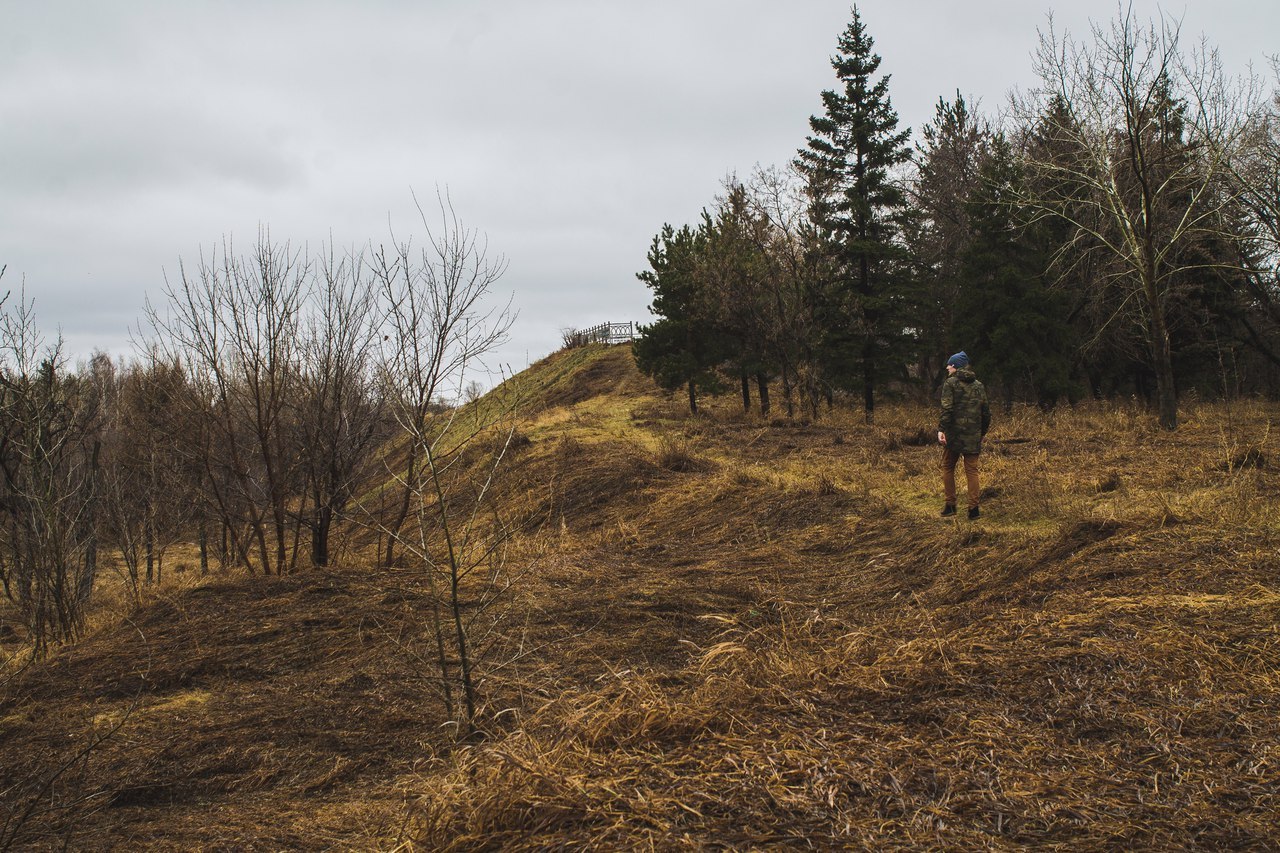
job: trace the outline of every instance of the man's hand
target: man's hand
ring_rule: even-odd
[[[938,441],[942,446],[947,444],[945,433],[942,431],[938,431]]]

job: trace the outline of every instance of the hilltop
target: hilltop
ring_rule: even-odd
[[[553,354],[518,377],[525,413],[496,487],[500,505],[526,522],[506,555],[517,574],[483,690],[485,738],[459,744],[434,695],[422,647],[426,592],[413,568],[372,570],[355,558],[341,568],[269,579],[226,574],[167,588],[127,620],[107,621],[85,640],[10,677],[0,694],[0,760],[9,786],[0,799],[22,846],[305,849],[628,847],[1275,847],[1280,835],[1280,526],[1273,514],[1280,491],[1275,404],[1190,405],[1173,436],[1142,408],[1096,404],[1071,410],[999,412],[984,458],[984,517],[978,522],[941,520],[931,408],[888,405],[871,428],[841,409],[814,423],[744,414],[731,396],[695,419],[636,372],[628,348],[592,346]]]

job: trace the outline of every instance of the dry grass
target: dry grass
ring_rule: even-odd
[[[64,789],[93,796],[46,813],[34,845],[56,846],[68,828],[79,846],[237,847],[370,849],[727,848],[1277,848],[1280,797],[1280,471],[1273,403],[1195,404],[1170,436],[1141,407],[1089,405],[1045,415],[1031,408],[999,413],[983,461],[983,519],[938,519],[941,500],[931,407],[885,406],[869,428],[858,413],[838,410],[814,425],[746,416],[727,398],[696,419],[645,387],[620,349],[584,348],[546,360],[526,380],[543,389],[498,488],[504,505],[523,525],[509,559],[527,573],[485,673],[485,742],[456,745],[416,655],[422,594],[412,573],[346,571],[282,579],[230,579],[151,601],[128,623],[103,623],[91,639],[24,673],[0,703],[0,764],[32,779],[102,726],[124,724]]]
[[[962,627],[940,627],[936,615],[916,609],[867,627],[836,623],[820,617],[750,628],[735,622],[693,662],[680,686],[663,686],[653,677],[619,679],[592,693],[550,705],[520,732],[461,757],[453,771],[425,783],[412,827],[413,837],[427,849],[579,847],[583,846],[756,848],[773,845],[836,847],[1179,847],[1266,846],[1274,841],[1272,818],[1280,806],[1280,776],[1271,707],[1258,693],[1280,685],[1250,677],[1239,617],[1273,619],[1279,602],[1273,597],[1236,604],[1186,602],[1196,630],[1167,630],[1169,602],[1128,602],[1119,619],[1036,611],[997,614]],[[1204,673],[1208,661],[1223,675]]]

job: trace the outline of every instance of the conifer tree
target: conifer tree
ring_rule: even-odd
[[[977,346],[962,339],[958,344],[952,335],[957,301],[964,296],[968,283],[961,271],[962,259],[974,238],[969,203],[980,185],[980,173],[992,136],[986,121],[973,113],[958,90],[954,101],[938,100],[934,119],[922,128],[923,143],[917,145],[915,178],[911,183],[912,216],[904,233],[919,279],[921,316],[916,325],[921,331],[919,374],[934,389],[946,378],[944,363],[948,353]]]
[[[965,282],[955,304],[955,329],[947,343],[956,348],[963,346],[984,354],[984,370],[1002,389],[1007,404],[1024,390],[1043,408],[1049,408],[1070,390],[1070,368],[1078,346],[1067,320],[1068,292],[1052,288],[1051,263],[1060,236],[1054,232],[1055,221],[1025,222],[1013,201],[1025,176],[1011,147],[1002,134],[992,138],[979,171],[979,181],[966,206],[971,239],[959,258],[959,277]]]
[[[910,159],[909,130],[898,131],[898,118],[888,95],[889,76],[877,77],[880,61],[855,6],[852,20],[838,41],[838,52],[832,61],[840,87],[822,92],[824,114],[809,118],[812,134],[795,162],[809,184],[814,222],[828,234],[837,263],[837,278],[825,294],[821,313],[824,332],[822,355],[831,382],[861,384],[867,422],[874,420],[875,389],[884,372],[905,363],[905,330],[912,325],[899,278],[903,252],[897,241],[906,197],[893,170]]]
[[[653,290],[654,296],[649,310],[660,319],[642,328],[632,348],[638,368],[655,379],[660,386],[670,391],[686,385],[691,412],[697,413],[697,395],[699,390],[717,390],[718,384],[714,369],[724,358],[723,338],[712,318],[706,295],[699,284],[698,265],[706,235],[686,225],[677,230],[667,223],[654,239],[648,254],[650,269],[636,274],[638,278]]]
[[[717,324],[722,330],[728,347],[726,368],[740,379],[745,412],[750,410],[750,381],[754,377],[759,391],[762,415],[768,412],[768,374],[774,371],[779,360],[774,345],[779,324],[775,293],[778,286],[775,270],[767,251],[770,238],[768,222],[755,211],[747,188],[735,179],[726,182],[726,195],[719,200],[714,212],[704,211],[700,233],[703,237],[697,272],[700,285],[705,291]]]

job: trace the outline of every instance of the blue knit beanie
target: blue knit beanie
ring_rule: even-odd
[[[959,369],[969,366],[969,358],[963,350],[949,357],[947,362],[947,366],[954,366]]]

